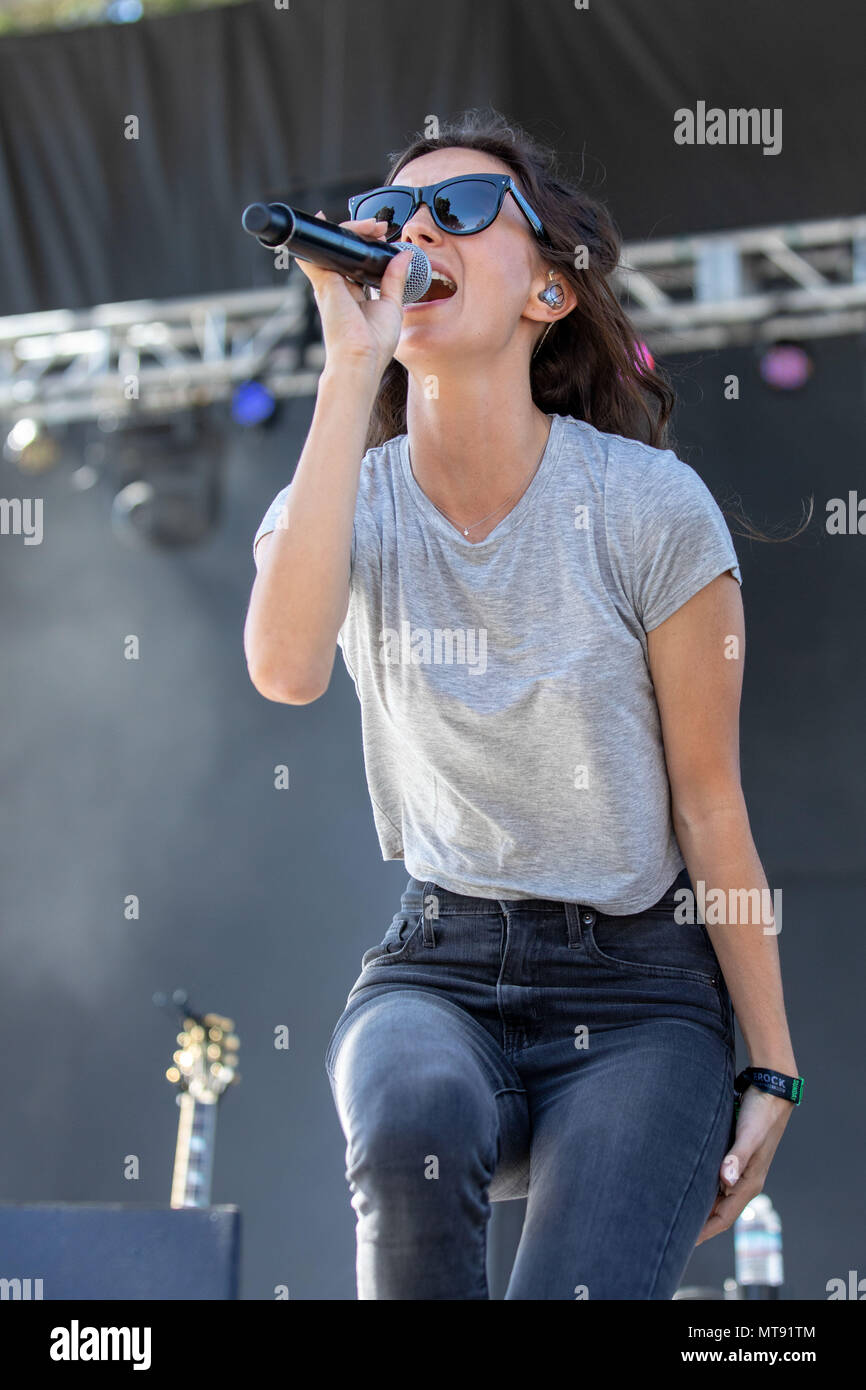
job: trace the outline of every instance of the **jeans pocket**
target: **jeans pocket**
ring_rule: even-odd
[[[596,913],[591,924],[584,924],[583,932],[587,953],[598,962],[621,972],[638,976],[689,980],[717,990],[720,967],[704,924],[676,922],[672,907],[670,912],[657,910],[619,917]]]
[[[420,908],[417,913],[409,913],[402,911],[395,914],[382,942],[366,951],[362,958],[361,967],[362,971],[372,965],[385,964],[399,959],[404,961],[421,934],[423,925],[423,912]]]

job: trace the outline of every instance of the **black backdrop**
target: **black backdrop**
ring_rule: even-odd
[[[294,1299],[353,1298],[353,1237],[340,1134],[321,1060],[364,948],[381,937],[404,881],[402,865],[380,863],[363,775],[357,700],[339,657],[327,696],[298,710],[265,703],[246,678],[240,636],[253,571],[249,542],[267,503],[293,472],[312,404],[298,400],[265,435],[228,434],[224,521],[204,546],[178,554],[125,550],[109,528],[110,479],[83,493],[70,484],[81,455],[68,446],[60,466],[34,484],[0,463],[0,494],[45,496],[46,536],[38,548],[4,536],[0,551],[5,683],[0,881],[3,894],[3,1194],[4,1198],[166,1202],[176,1115],[163,1075],[175,1029],[150,1003],[151,990],[185,984],[199,1005],[234,1015],[243,1038],[241,1086],[223,1103],[213,1199],[240,1203],[246,1224],[243,1295],[268,1299],[284,1283]],[[628,237],[861,212],[861,14],[853,3],[705,5],[616,3],[439,3],[428,19],[399,3],[294,3],[286,13],[261,5],[0,43],[3,311],[8,312],[267,284],[270,261],[238,228],[245,201],[380,177],[382,157],[427,116],[490,100],[552,140],[607,198]],[[854,339],[815,342],[816,375],[802,396],[773,396],[760,385],[748,350],[670,359],[679,392],[679,447],[723,503],[737,495],[760,526],[796,521],[802,497],[815,496],[817,522],[792,545],[738,543],[749,639],[743,719],[743,777],[755,838],[771,883],[785,892],[782,948],[789,1013],[807,1093],[775,1160],[768,1189],[783,1217],[789,1295],[823,1299],[827,1281],[861,1265],[862,1107],[858,1107],[862,992],[864,540],[824,532],[825,500],[864,486],[864,362]],[[784,152],[675,147],[671,111],[697,101],[784,108]],[[729,1234],[698,1250],[688,1277],[717,1285],[733,1268]],[[128,632],[141,634],[142,661],[123,662],[120,645]],[[732,370],[741,376],[741,400],[724,401],[721,381]],[[273,791],[273,766],[290,765],[291,792]],[[122,141],[122,119],[141,117],[139,144]],[[123,920],[125,894],[140,894],[141,921]],[[290,1027],[290,1052],[274,1051],[273,1029]],[[141,1157],[140,1180],[123,1179],[126,1155]]]
[[[257,0],[244,5],[114,27],[6,39],[0,45],[0,253],[4,270],[0,314],[236,288],[272,279],[270,260],[239,228],[246,203],[302,191],[333,216],[347,215],[333,188],[368,186],[382,176],[387,151],[398,147],[432,112],[442,118],[466,104],[500,104],[560,149],[565,165],[609,200],[628,238],[862,212],[864,8],[860,0],[719,0],[593,0],[585,12],[564,0],[439,0],[431,9],[391,0],[292,0],[287,11]],[[753,147],[675,147],[673,112],[700,100],[724,107],[783,108],[783,147],[775,157]],[[123,138],[128,115],[139,118],[139,139]]]

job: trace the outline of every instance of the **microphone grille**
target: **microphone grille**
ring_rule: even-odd
[[[403,299],[404,304],[415,302],[425,294],[432,281],[432,269],[429,259],[425,253],[417,247],[409,243],[395,242],[391,244],[399,250],[410,250],[413,254],[409,269],[404,286]]]

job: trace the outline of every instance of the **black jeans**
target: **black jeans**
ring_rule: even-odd
[[[357,1287],[359,1299],[486,1299],[485,1246],[490,1201],[527,1196],[526,1220],[506,1297],[510,1299],[671,1299],[718,1191],[719,1168],[733,1129],[734,1034],[732,1004],[705,926],[675,923],[673,892],[691,884],[684,870],[658,904],[636,915],[612,917],[567,901],[474,899],[411,877],[382,943],[369,950],[329,1042],[326,1065],[346,1144],[347,1177],[357,1218]]]

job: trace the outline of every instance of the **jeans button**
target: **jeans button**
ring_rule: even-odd
[[[592,925],[595,919],[595,915],[592,911],[587,911],[582,914],[582,921],[584,925]]]

